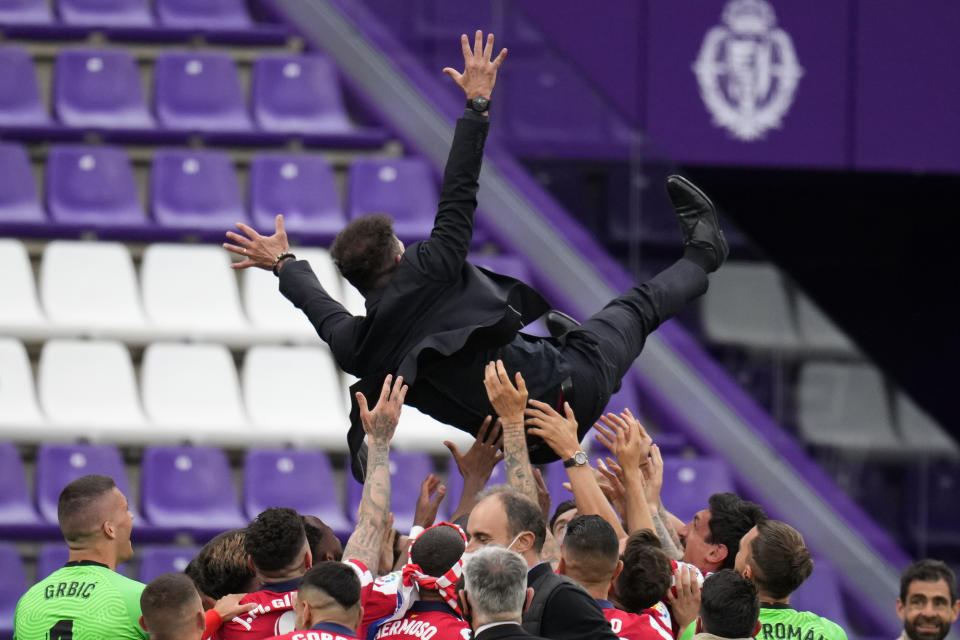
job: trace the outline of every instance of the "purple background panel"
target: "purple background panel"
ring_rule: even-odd
[[[957,34],[960,30],[960,4],[954,0],[931,0],[916,4],[895,0],[861,0],[858,4],[857,73],[855,84],[857,94],[855,166],[859,169],[910,169],[955,172],[960,170],[960,84],[957,73],[960,68],[960,50],[957,46]]]
[[[783,117],[780,128],[768,130],[761,139],[748,142],[740,141],[725,129],[715,125],[702,99],[693,67],[705,37],[711,28],[721,25],[723,12],[728,3],[718,0],[649,0],[646,131],[664,152],[678,162],[694,164],[842,167],[849,163],[849,71],[850,5],[848,0],[809,0],[801,3],[771,2],[776,14],[776,26],[785,30],[791,38],[803,74],[799,80],[792,105]]]

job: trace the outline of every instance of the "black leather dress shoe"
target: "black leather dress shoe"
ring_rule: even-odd
[[[715,257],[715,263],[706,271],[715,271],[726,259],[729,253],[729,247],[720,227],[715,206],[705,193],[684,177],[672,174],[667,179],[666,183],[668,194],[677,216],[684,238],[684,246],[690,246],[707,251]]]
[[[558,338],[581,324],[568,315],[556,310],[551,310],[546,314],[545,321],[546,326],[549,332],[552,337]]]

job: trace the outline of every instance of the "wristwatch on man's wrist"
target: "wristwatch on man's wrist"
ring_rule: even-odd
[[[472,98],[467,98],[466,107],[479,114],[481,114],[488,111],[490,106],[490,99],[485,97],[476,97]]]
[[[586,454],[581,450],[575,453],[572,457],[564,461],[564,468],[579,467],[584,466],[588,463],[588,459]]]

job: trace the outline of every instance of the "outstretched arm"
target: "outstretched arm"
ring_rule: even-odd
[[[357,525],[347,542],[343,555],[344,560],[352,559],[359,562],[372,571],[377,568],[384,534],[391,520],[390,508],[391,490],[389,467],[389,446],[399,419],[401,409],[407,390],[402,377],[398,377],[391,387],[392,376],[387,375],[378,402],[372,410],[368,409],[367,401],[362,393],[356,393],[364,431],[367,437],[368,449],[366,476],[359,508]]]
[[[463,478],[463,486],[459,504],[450,519],[454,522],[471,511],[477,502],[477,496],[484,488],[489,480],[496,464],[505,457],[499,450],[503,443],[499,420],[492,424],[492,418],[487,416],[481,426],[474,442],[465,454],[461,453],[455,443],[447,440],[443,443],[451,452],[459,472]]]
[[[606,428],[599,424],[595,427],[599,433],[599,438],[611,451],[616,456],[619,466],[622,470],[622,480],[625,491],[625,504],[627,527],[629,533],[642,529],[649,529],[656,533],[656,528],[647,504],[640,466],[642,460],[645,465],[649,451],[651,440],[645,430],[629,411],[625,410],[620,416],[611,413],[601,416],[600,420]]]
[[[473,215],[477,205],[476,197],[483,150],[489,123],[485,113],[481,115],[469,110],[458,122],[444,172],[443,183],[435,224],[429,240],[419,245],[417,256],[425,272],[432,277],[442,280],[454,278],[460,271],[470,246],[473,230]],[[464,91],[467,98],[490,98],[495,84],[497,72],[507,53],[505,48],[492,60],[494,34],[487,35],[485,46],[482,32],[477,30],[472,50],[467,35],[460,36],[464,59],[464,71],[460,73],[449,67],[444,69]]]
[[[560,414],[549,405],[532,399],[526,411],[526,422],[529,427],[529,434],[541,437],[562,460],[573,458],[580,449],[577,433],[577,423],[569,403],[564,403],[564,415]],[[578,513],[582,515],[594,514],[599,515],[613,527],[619,538],[625,537],[620,520],[603,493],[589,464],[567,468],[567,473],[577,505]]]

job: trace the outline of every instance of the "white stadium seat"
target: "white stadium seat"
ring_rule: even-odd
[[[0,273],[4,274],[0,280],[0,298],[3,302],[0,306],[0,333],[29,340],[43,339],[51,334],[46,318],[41,311],[37,296],[33,273],[28,253],[22,242],[14,239],[0,239]]]
[[[8,338],[0,338],[0,439],[30,440],[36,439],[38,431],[42,433],[46,421],[39,410],[35,390],[33,373],[25,347],[19,340]]]
[[[211,340],[233,345],[242,345],[257,340],[241,310],[236,277],[227,254],[221,247],[162,244],[154,244],[145,249],[141,270],[142,295],[146,313],[159,339],[181,336],[197,340]]]
[[[711,275],[710,285],[701,305],[701,318],[706,333],[711,342],[761,349],[797,349],[799,342],[790,310],[789,299],[780,274],[772,265],[743,263],[727,263],[722,269]]]
[[[104,242],[53,241],[45,247],[40,272],[40,289],[43,306],[50,321],[63,331],[80,336],[111,337],[135,341],[144,335],[146,320],[141,306],[135,269],[128,249],[122,243]]]
[[[906,449],[910,452],[942,457],[957,457],[960,453],[960,447],[954,439],[950,437],[938,423],[919,407],[904,392],[897,392],[895,398],[895,408],[897,424]]]
[[[804,440],[811,444],[841,449],[890,454],[902,453],[901,443],[895,432],[882,376],[878,370],[868,365],[825,362],[813,362],[804,365],[800,375],[798,393],[799,428]]]
[[[245,356],[242,373],[243,394],[251,420],[262,441],[277,445],[290,443],[301,446],[319,446],[324,448],[345,450],[349,416],[343,404],[343,385],[329,349],[325,345],[295,347],[263,345],[250,347]]]
[[[832,355],[853,357],[857,355],[857,349],[851,341],[826,315],[810,298],[803,294],[798,292],[795,298],[796,306],[796,313],[800,339],[805,351],[821,353]]]
[[[184,441],[233,447],[250,446],[252,433],[243,404],[235,365],[228,348],[221,344],[152,343],[144,352],[141,368],[141,384],[145,410],[155,427],[151,443]]]
[[[242,278],[243,305],[247,316],[256,330],[263,333],[264,338],[271,337],[278,341],[311,343],[320,339],[304,314],[281,294],[277,277],[264,269],[250,268],[243,271]],[[327,251],[323,249],[310,249],[296,248],[297,259],[308,260],[322,285],[333,298],[339,300],[341,295],[339,278]]]
[[[50,422],[44,433],[37,433],[37,439],[60,439],[73,440],[79,438],[105,439],[109,440],[126,439],[136,440],[148,432],[146,420],[142,411],[133,367],[128,351],[120,342],[111,341],[50,340],[44,346],[41,353],[38,372],[38,385],[41,405]]]

